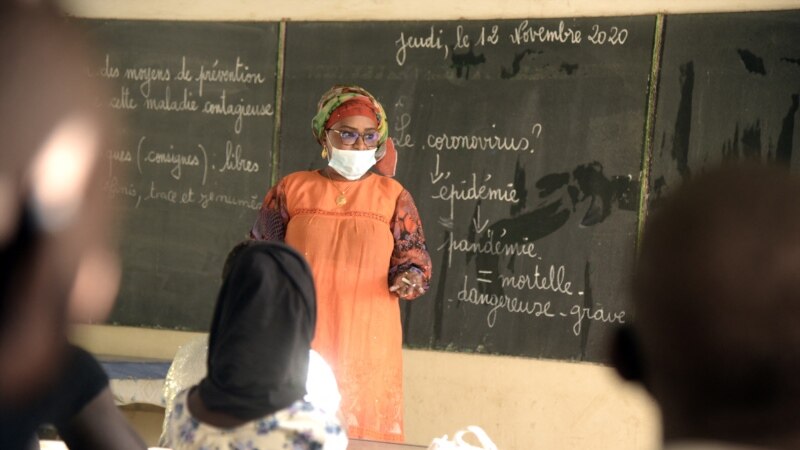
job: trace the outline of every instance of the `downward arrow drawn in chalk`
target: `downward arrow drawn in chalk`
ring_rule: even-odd
[[[483,224],[481,226],[480,223],[480,205],[478,205],[477,208],[476,216],[471,220],[473,220],[473,224],[477,233],[482,233],[488,224],[489,220],[485,220]]]
[[[432,184],[434,184],[444,177],[444,178],[448,178],[450,176],[450,172],[444,173],[440,172],[439,167],[439,163],[440,159],[438,154],[436,154],[436,162],[435,173],[430,173],[431,179]]]

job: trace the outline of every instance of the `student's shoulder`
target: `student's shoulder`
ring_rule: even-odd
[[[346,449],[348,441],[345,430],[335,415],[326,411],[307,401],[299,400],[287,408],[275,414],[276,425],[285,430],[299,431],[301,435],[310,438],[320,444],[324,444],[326,449]]]

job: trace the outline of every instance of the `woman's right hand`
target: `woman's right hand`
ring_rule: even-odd
[[[396,293],[400,298],[407,299],[415,298],[425,292],[423,275],[418,270],[408,270],[397,275],[394,280],[394,284],[389,288],[390,292]]]

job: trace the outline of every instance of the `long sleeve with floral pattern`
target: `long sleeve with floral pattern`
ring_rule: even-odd
[[[250,232],[250,238],[259,240],[278,241],[284,242],[286,229],[289,219],[289,214],[286,208],[286,196],[284,183],[281,181],[269,190],[263,201],[256,220]]]
[[[403,190],[397,200],[395,211],[390,224],[394,240],[394,249],[392,255],[389,273],[389,283],[394,284],[395,276],[408,270],[417,270],[423,275],[424,283],[423,290],[408,298],[413,299],[428,291],[431,272],[431,262],[427,247],[419,214],[413,199],[408,191]]]

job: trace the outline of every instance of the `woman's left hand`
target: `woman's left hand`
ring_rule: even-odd
[[[394,284],[389,288],[390,292],[396,293],[400,298],[407,299],[415,298],[425,292],[423,275],[418,271],[414,270],[410,270],[401,273],[396,276],[394,280]]]

